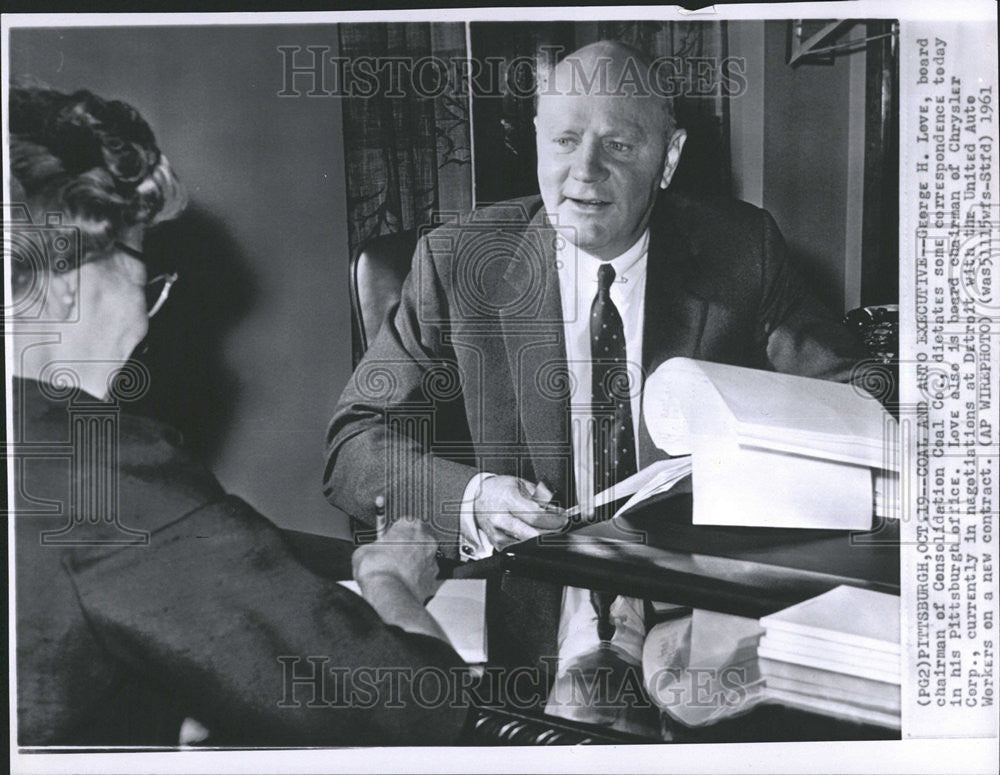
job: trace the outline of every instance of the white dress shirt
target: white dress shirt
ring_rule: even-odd
[[[605,262],[587,253],[561,237],[556,242],[556,266],[559,282],[567,360],[572,386],[570,401],[573,458],[577,500],[584,513],[592,513],[593,491],[593,466],[591,414],[591,391],[590,310],[598,289],[598,268]],[[647,229],[637,242],[624,253],[609,262],[617,274],[610,290],[610,296],[622,319],[626,342],[627,367],[632,387],[630,395],[634,435],[637,444],[641,409],[641,364],[646,273],[649,233]],[[466,560],[480,559],[491,554],[494,547],[475,523],[472,505],[483,480],[493,475],[484,471],[473,477],[464,492],[460,517],[460,556]]]
[[[587,253],[561,237],[556,242],[556,268],[559,282],[567,360],[572,388],[570,399],[572,449],[577,501],[585,515],[593,512],[592,386],[591,381],[590,312],[598,287],[598,270],[604,261]],[[626,343],[627,367],[632,388],[630,393],[634,438],[638,442],[641,407],[643,326],[649,235],[648,229],[631,248],[609,262],[616,272],[609,294],[622,319]],[[567,587],[564,596],[558,637],[560,660],[564,661],[597,644],[596,621],[588,590]],[[473,477],[465,491],[461,511],[461,557],[466,560],[479,559],[492,554],[493,548],[488,538],[474,522],[473,503],[483,480],[492,475],[485,472]],[[641,602],[619,596],[612,608],[612,619],[616,625],[615,642],[624,647],[628,653],[641,655],[644,633]]]

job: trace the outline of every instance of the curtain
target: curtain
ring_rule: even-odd
[[[459,23],[338,24],[341,57],[352,64],[365,57],[374,57],[382,66],[372,68],[378,73],[379,87],[370,94],[351,93],[350,88],[360,82],[347,71],[344,84],[343,117],[348,209],[349,244],[352,254],[371,237],[423,226],[442,213],[468,210],[472,204],[471,158],[468,97],[461,70],[451,65],[466,57],[465,24]]]

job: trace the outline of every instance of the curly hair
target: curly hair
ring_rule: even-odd
[[[137,225],[148,225],[176,217],[186,204],[186,193],[159,149],[149,126],[132,106],[120,101],[105,100],[84,89],[68,95],[51,89],[12,87],[9,93],[9,123],[12,199],[23,198],[35,213],[61,213],[63,223],[80,228],[84,261],[119,240],[125,231]],[[23,272],[58,271],[55,267],[15,261],[11,265],[15,296],[26,279]]]

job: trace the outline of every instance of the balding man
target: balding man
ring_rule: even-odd
[[[385,494],[399,512],[418,510],[437,529],[443,553],[468,560],[565,525],[563,509],[577,502],[586,512],[594,494],[663,455],[652,443],[640,413],[642,379],[666,359],[681,356],[831,379],[846,379],[861,353],[852,337],[807,289],[791,261],[774,221],[765,211],[731,200],[695,201],[667,190],[686,140],[643,55],[619,43],[601,41],[567,56],[541,86],[535,117],[540,195],[486,207],[421,239],[402,296],[342,396],[330,428],[326,490],[330,502],[370,523],[376,495]],[[562,589],[505,577],[491,645],[495,659],[526,664],[555,653]],[[615,379],[625,369],[631,382]]]

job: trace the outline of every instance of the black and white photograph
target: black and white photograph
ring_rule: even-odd
[[[996,5],[970,0],[950,9],[890,2],[612,8],[517,8],[293,13],[5,14],[3,18],[3,223],[11,769],[15,772],[262,772],[377,771],[996,772],[996,538],[1000,346]]]

